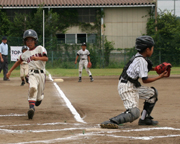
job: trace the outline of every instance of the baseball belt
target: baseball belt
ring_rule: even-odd
[[[121,83],[127,83],[129,81],[123,80],[121,80]]]
[[[4,55],[2,54],[3,57],[7,57],[7,55]]]
[[[38,73],[44,73],[44,71],[42,70],[31,70],[31,72]]]

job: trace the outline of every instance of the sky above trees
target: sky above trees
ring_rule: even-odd
[[[158,12],[160,8],[162,11],[166,9],[173,12],[174,14],[174,7],[175,9],[175,16],[176,14],[179,18],[180,16],[180,0],[157,0],[158,2],[157,1],[158,10]],[[174,6],[175,4],[175,8]]]

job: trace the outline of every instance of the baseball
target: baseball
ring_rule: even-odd
[[[55,82],[64,82],[64,80],[62,79],[54,79]]]

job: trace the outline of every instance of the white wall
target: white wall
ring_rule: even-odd
[[[141,36],[141,35],[146,33],[146,29],[147,17],[141,18],[146,15],[147,15],[150,9],[151,8],[104,8],[105,16],[104,21],[106,28],[105,26],[105,31],[104,33],[109,41],[114,41],[115,45],[115,48],[131,48],[134,46],[136,37]]]

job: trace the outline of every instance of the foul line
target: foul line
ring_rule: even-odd
[[[70,110],[72,114],[73,114],[75,119],[76,119],[76,121],[84,123],[87,123],[85,122],[84,121],[80,116],[79,114],[68,99],[60,88],[57,84],[58,83],[53,82],[55,83],[53,83],[56,88],[58,91],[60,95],[63,99],[65,102],[67,106]],[[47,70],[47,72],[49,75],[49,79],[52,81],[54,81],[51,76],[51,75]]]

